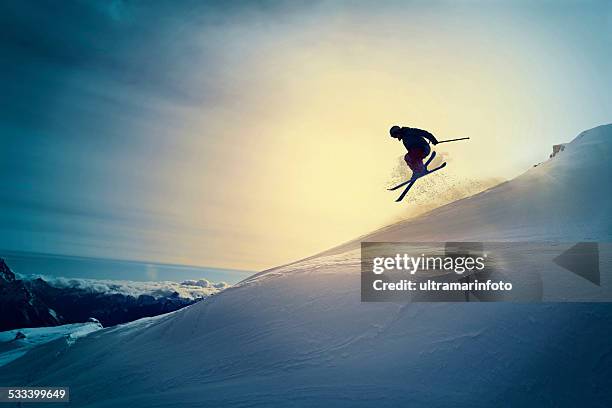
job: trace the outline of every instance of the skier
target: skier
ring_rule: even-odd
[[[415,178],[425,174],[427,170],[423,160],[430,154],[431,150],[428,141],[434,145],[438,145],[438,141],[433,134],[422,129],[406,127],[401,127],[396,125],[391,127],[390,132],[391,137],[401,140],[408,152],[404,157],[404,159],[413,173],[413,178]]]

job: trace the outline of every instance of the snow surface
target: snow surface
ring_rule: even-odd
[[[425,406],[429,407],[556,406],[612,406],[612,341],[612,304],[414,303],[360,303],[359,241],[534,240],[582,241],[589,240],[612,241],[612,215],[610,154],[612,149],[612,124],[581,133],[562,153],[509,182],[408,221],[401,222],[309,259],[260,273],[221,293],[174,313],[92,333],[70,346],[58,341],[42,345],[0,369],[1,385],[70,385],[71,406],[104,407],[236,407]]]
[[[14,360],[24,355],[30,350],[35,347],[61,338],[64,339],[67,345],[72,345],[78,339],[103,328],[99,322],[87,322],[83,323],[71,324],[51,327],[29,328],[17,329],[8,331],[0,332],[0,366],[5,365]],[[25,335],[26,338],[14,339],[19,332]]]

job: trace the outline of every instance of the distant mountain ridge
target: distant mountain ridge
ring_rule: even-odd
[[[23,327],[53,326],[61,324],[55,312],[32,292],[24,281],[16,279],[15,275],[7,265],[4,260],[0,259],[0,331]]]
[[[41,278],[30,280],[18,280],[4,260],[0,259],[0,331],[32,327],[43,327],[85,322],[92,317],[98,320],[105,327],[128,322],[145,317],[150,317],[174,311],[194,303],[199,299],[183,298],[176,291],[168,296],[153,296],[145,294],[134,296],[124,294],[96,292],[77,287],[56,287]]]

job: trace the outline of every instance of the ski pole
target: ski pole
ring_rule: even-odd
[[[469,137],[465,137],[463,138],[450,139],[446,140],[438,141],[438,144],[443,143],[456,141],[465,140],[471,139]]]

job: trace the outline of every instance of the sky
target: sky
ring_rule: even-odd
[[[368,1],[130,2],[116,1],[4,1],[0,7],[0,208],[0,249],[255,270],[271,267],[314,254],[402,218],[407,210],[385,191],[403,148],[387,134],[392,124],[426,128],[440,138],[470,137],[470,141],[444,145],[440,149],[449,164],[443,172],[459,180],[509,179],[548,157],[554,143],[568,142],[581,131],[612,121],[612,3],[604,1]]]

